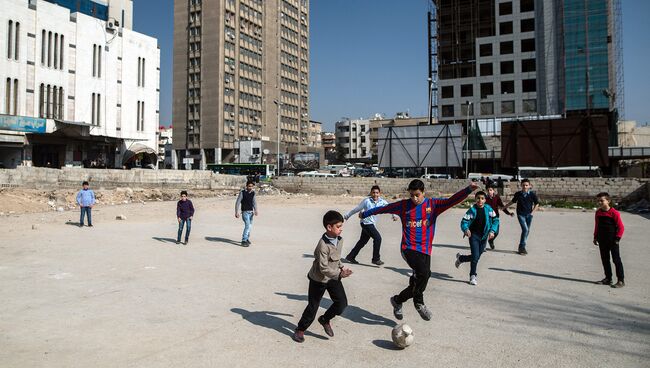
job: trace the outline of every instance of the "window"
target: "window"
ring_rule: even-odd
[[[45,87],[43,83],[40,84],[39,93],[39,117],[41,118],[45,118]]]
[[[18,80],[14,78],[13,83],[13,115],[18,115]]]
[[[19,44],[20,28],[20,24],[21,23],[17,22],[15,24],[15,34],[14,53],[14,60],[18,60],[19,58],[19,50],[20,42]]]
[[[522,72],[532,72],[536,71],[536,60],[534,59],[523,59],[521,62]]]
[[[480,106],[480,114],[483,115],[493,115],[494,113],[494,103],[492,102],[482,102]]]
[[[93,61],[92,72],[92,76],[95,77],[97,72],[96,69],[97,50],[97,45],[94,44],[93,47]],[[94,93],[93,95],[93,104],[94,102]]]
[[[482,83],[480,84],[481,98],[485,98],[489,95],[493,95],[493,83],[489,82],[490,83]]]
[[[512,2],[507,2],[503,3],[500,3],[499,6],[499,15],[509,15],[513,13],[513,9]]]
[[[461,97],[469,97],[473,96],[473,85],[471,84],[463,84],[465,85],[461,85]]]
[[[46,52],[46,41],[45,43],[46,37],[46,31],[44,30],[42,30],[41,41],[41,65],[45,65],[45,61],[46,57],[45,58]]]
[[[94,125],[95,125],[96,110],[96,94],[92,92],[92,96],[91,100],[92,104],[91,113],[91,124]]]
[[[145,62],[146,62],[145,58],[142,58],[142,75],[141,86],[144,87],[145,85]],[[143,103],[144,105],[144,102]]]
[[[492,44],[481,44],[479,47],[479,52],[481,57],[488,56],[492,56],[493,54],[492,48]]]
[[[59,105],[58,109],[59,113],[59,119],[64,119],[64,96],[63,87],[59,87],[59,97],[58,99]]]
[[[532,18],[528,19],[522,19],[520,22],[520,32],[533,32],[535,29],[535,20]]]
[[[144,87],[145,85],[145,58],[138,57],[138,64],[137,79],[137,83],[138,87]],[[191,62],[196,63],[195,59],[191,59]]]
[[[137,72],[137,84],[138,88],[140,86],[141,74],[141,57],[138,57]],[[138,118],[139,116],[139,101],[138,103]]]
[[[5,92],[6,90],[5,99],[5,113],[9,115],[11,114],[10,110],[11,104],[11,92],[10,94],[11,88],[11,79],[7,77],[6,82],[6,87]]]
[[[503,42],[500,42],[500,54],[503,55],[508,54],[512,54],[513,52],[513,41],[507,41]]]
[[[521,40],[521,51],[524,52],[528,52],[535,51],[535,39],[523,39],[525,40]]]
[[[137,101],[137,107],[136,126],[136,130],[139,131],[144,131],[144,110],[145,106],[144,101]]]
[[[501,104],[501,113],[504,114],[514,114],[515,112],[515,108],[514,101],[502,101]]]
[[[52,31],[48,32],[48,36],[47,55],[47,66],[50,67],[51,67],[52,49]]]
[[[535,92],[536,90],[536,79],[526,79],[522,80],[522,92]]]
[[[7,58],[11,59],[12,57],[12,49],[13,49],[12,45],[13,37],[13,21],[9,20],[8,22],[7,37]]]
[[[442,105],[442,110],[441,108],[442,116],[445,117],[453,117],[454,115],[454,105]]]
[[[501,94],[510,94],[514,93],[514,81],[502,81],[501,84]]]
[[[522,103],[523,112],[526,113],[533,113],[537,112],[536,104],[536,100],[534,99],[526,99],[528,100],[523,100]]]
[[[491,63],[482,63],[484,64],[480,64],[480,76],[488,76],[493,75],[493,64]]]
[[[64,67],[64,49],[65,51],[64,42],[64,36],[62,35],[60,35],[60,50],[59,54],[60,60],[59,65],[60,69],[63,69]]]
[[[58,69],[58,58],[59,40],[58,33],[55,33],[54,36],[54,40],[53,65],[54,69]]]
[[[96,113],[97,113],[96,120],[96,125],[98,125],[98,127],[101,123],[101,94],[97,94],[96,96],[97,100]]]
[[[534,0],[520,0],[520,12],[525,12],[534,11]]]
[[[513,74],[514,72],[514,61],[504,61],[500,62],[500,74]]]
[[[501,22],[499,25],[499,31],[500,35],[512,34],[513,32],[513,22],[511,21],[507,21],[509,22]]]
[[[102,46],[98,45],[97,48],[97,55],[98,53],[97,60],[98,64],[97,71],[97,77],[100,78],[101,78],[102,65]]]
[[[441,94],[442,98],[452,98],[454,97],[454,93],[453,86],[443,86],[441,89]]]

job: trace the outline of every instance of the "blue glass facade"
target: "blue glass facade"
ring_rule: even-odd
[[[595,109],[609,109],[609,101],[604,91],[610,87],[609,75],[608,40],[608,0],[564,0],[563,13],[565,64],[565,107],[567,111],[576,110],[585,110],[587,106],[587,94],[591,99],[590,108]],[[585,91],[587,80],[587,67],[589,80],[588,95]]]
[[[44,0],[52,3],[64,7],[68,9],[72,12],[79,12],[105,21],[108,20],[108,6],[101,4],[95,2],[90,0]]]

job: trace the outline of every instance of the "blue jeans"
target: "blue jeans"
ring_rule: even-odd
[[[485,239],[480,239],[483,237],[476,234],[472,234],[469,239],[469,243],[471,252],[471,255],[460,255],[459,259],[461,263],[467,262],[471,262],[470,276],[475,275],[476,277],[477,273],[476,270],[481,254],[485,252],[487,242],[487,238]]]
[[[88,216],[87,217],[87,219],[88,225],[92,225],[92,221],[91,212],[92,208],[90,207],[80,207],[81,211],[80,218],[80,226],[83,226],[84,222],[84,215]]]
[[[524,215],[517,214],[517,217],[522,231],[521,234],[519,246],[519,249],[525,249],[526,245],[526,241],[529,233],[532,222],[533,216],[532,214]]]
[[[254,212],[252,211],[243,211],[242,214],[242,218],[244,222],[244,228],[242,236],[242,241],[248,241],[252,225]]]
[[[179,223],[177,238],[177,242],[180,242],[183,230],[183,229],[186,225],[185,242],[188,242],[189,237],[191,229],[191,222],[192,220],[188,218],[189,219],[181,219]]]

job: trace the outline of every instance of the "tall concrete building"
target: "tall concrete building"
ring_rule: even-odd
[[[349,119],[345,118],[335,123],[336,146],[337,160],[364,159],[370,159],[371,155],[370,126],[370,119]]]
[[[186,156],[195,168],[205,168],[208,163],[237,162],[237,142],[243,140],[261,140],[263,149],[268,149],[272,154],[264,156],[267,163],[275,163],[279,135],[280,153],[299,150],[307,143],[309,126],[309,0],[174,0],[174,11],[173,145],[181,164]]]
[[[605,112],[616,111],[622,116],[623,96],[623,83],[620,0],[440,0],[436,2],[438,41],[438,100],[440,122],[464,121],[468,118],[488,119],[569,114],[587,110]]]

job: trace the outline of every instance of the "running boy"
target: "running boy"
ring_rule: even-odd
[[[293,340],[300,343],[304,342],[304,333],[314,320],[325,291],[327,291],[333,303],[322,316],[318,317],[318,322],[322,325],[327,335],[333,338],[334,334],[330,322],[336,315],[340,315],[347,306],[347,299],[341,279],[351,276],[352,271],[341,264],[341,251],[343,247],[343,240],[341,236],[344,218],[338,211],[328,211],[323,218],[323,225],[326,230],[319,241],[314,252],[314,261],[307,276],[309,280],[308,299],[308,305],[304,311],[296,329],[292,336]]]
[[[408,187],[410,198],[389,204],[383,207],[379,207],[359,213],[361,218],[384,213],[398,214],[402,222],[402,229],[401,250],[402,256],[412,270],[412,275],[409,280],[409,286],[396,295],[390,298],[395,318],[399,320],[403,319],[402,304],[413,297],[415,308],[423,319],[428,321],[432,317],[431,313],[424,303],[423,295],[431,274],[430,266],[431,260],[430,256],[435,232],[435,226],[437,218],[443,212],[464,200],[478,185],[474,183],[456,193],[449,198],[425,198],[424,193],[425,185],[420,179],[412,180]]]
[[[527,255],[526,246],[526,241],[529,234],[534,213],[538,207],[539,201],[535,193],[531,191],[531,184],[528,178],[521,181],[521,186],[522,190],[515,193],[513,197],[505,207],[510,207],[513,203],[517,203],[516,211],[518,220],[522,231],[518,248],[518,254],[523,255]]]
[[[360,224],[362,229],[360,238],[354,247],[345,258],[349,263],[358,264],[356,257],[362,248],[366,245],[371,237],[373,240],[373,250],[372,263],[379,266],[384,264],[380,257],[380,248],[382,240],[381,236],[376,227],[376,216],[370,216],[361,220]],[[366,198],[356,207],[343,216],[346,222],[351,216],[360,211],[363,211],[378,207],[382,207],[388,205],[387,201],[380,197],[380,187],[376,185],[371,187],[370,196]],[[396,221],[397,217],[393,214],[393,220]]]
[[[82,183],[82,190],[79,191],[76,197],[76,201],[80,207],[80,220],[79,227],[84,227],[84,215],[88,216],[87,217],[87,222],[89,227],[92,227],[92,220],[91,211],[93,207],[96,202],[96,198],[93,190],[89,189],[89,184],[87,180]]]
[[[499,223],[499,219],[495,212],[490,205],[486,204],[486,195],[484,191],[480,191],[475,194],[475,203],[466,213],[462,219],[460,225],[463,237],[467,236],[469,240],[471,255],[462,255],[457,252],[455,265],[457,269],[461,263],[471,262],[469,285],[477,285],[477,266],[481,255],[485,250],[486,242],[493,239],[498,232]]]
[[[498,193],[496,186],[494,184],[487,188],[486,204],[490,206],[494,211],[496,213],[496,217],[499,218],[499,209],[503,209],[505,214],[512,216],[513,215],[504,205],[501,198]],[[498,235],[498,231],[494,234],[494,238],[488,239],[488,243],[491,249],[495,249],[494,241]]]
[[[191,224],[193,217],[195,211],[191,200],[187,199],[188,195],[187,191],[182,190],[180,194],[181,198],[177,203],[177,211],[176,211],[178,223],[179,224],[177,237],[176,244],[181,244],[181,237],[183,232],[183,228],[186,227],[185,240],[183,244],[187,245],[191,229]]]
[[[624,232],[624,226],[619,212],[610,205],[611,201],[608,193],[602,192],[596,196],[599,209],[595,213],[594,245],[599,246],[601,258],[605,274],[605,278],[597,284],[610,285],[614,288],[625,287],[623,265],[620,257],[619,244]],[[618,282],[612,286],[612,273],[610,261],[610,251],[616,268],[616,274]]]
[[[250,246],[251,244],[249,237],[253,220],[253,217],[258,215],[254,189],[255,185],[252,180],[248,180],[246,184],[246,189],[240,191],[235,204],[235,217],[239,219],[240,213],[240,206],[241,208],[241,215],[244,222],[244,230],[243,230],[241,246],[246,247]]]

